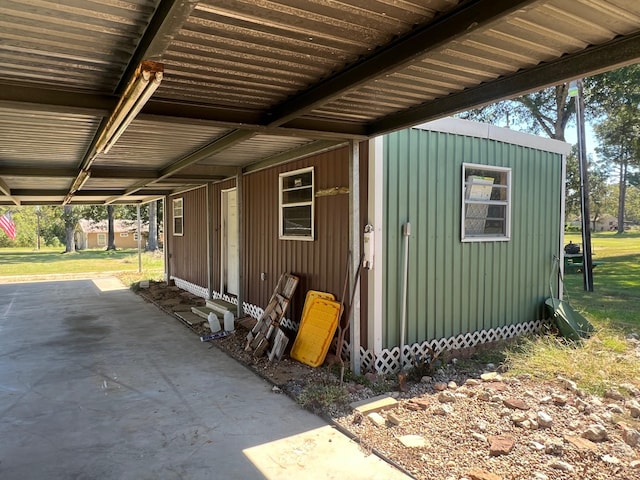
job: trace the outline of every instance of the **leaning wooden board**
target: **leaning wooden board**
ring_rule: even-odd
[[[251,351],[255,357],[260,357],[272,347],[269,353],[269,359],[280,358],[287,344],[288,339],[280,329],[280,323],[286,312],[299,280],[297,276],[286,273],[283,273],[280,278],[265,310],[247,336],[247,343],[244,351]],[[278,341],[276,346],[275,344],[276,336]]]
[[[340,302],[330,300],[321,298],[313,298],[307,312],[306,316],[302,318],[298,333],[290,354],[291,358],[316,368],[323,363],[338,325],[341,310],[341,306]]]

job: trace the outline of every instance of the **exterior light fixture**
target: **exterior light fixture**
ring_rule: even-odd
[[[143,61],[138,67],[133,78],[127,87],[116,107],[109,119],[106,127],[102,132],[96,144],[96,154],[107,153],[134,119],[159,86],[162,80],[163,76],[164,65],[160,63],[151,61]]]

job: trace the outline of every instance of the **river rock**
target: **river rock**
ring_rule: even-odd
[[[536,417],[538,423],[541,427],[546,428],[550,427],[553,423],[553,419],[550,415],[543,411],[538,411]]]
[[[598,442],[606,440],[608,438],[608,434],[606,429],[603,425],[599,424],[593,424],[588,427],[586,431],[582,433],[582,437],[594,442]]]
[[[571,473],[575,471],[575,468],[570,464],[566,462],[559,460],[553,460],[549,465],[550,468],[556,469],[565,472],[569,472]]]

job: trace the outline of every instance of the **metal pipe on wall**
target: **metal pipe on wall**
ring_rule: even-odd
[[[404,354],[406,331],[407,309],[408,274],[409,242],[410,230],[411,224],[408,222],[403,225],[402,230],[404,247],[403,254],[403,281],[401,305],[400,345],[400,370],[404,370]]]

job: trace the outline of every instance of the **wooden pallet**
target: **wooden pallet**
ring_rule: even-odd
[[[299,277],[287,273],[283,273],[280,278],[266,308],[256,324],[247,335],[247,342],[245,350],[253,352],[254,356],[258,357],[264,355],[270,347],[269,354],[269,360],[280,359],[288,343],[288,336],[280,329],[280,323],[285,315],[292,297],[299,281]]]

